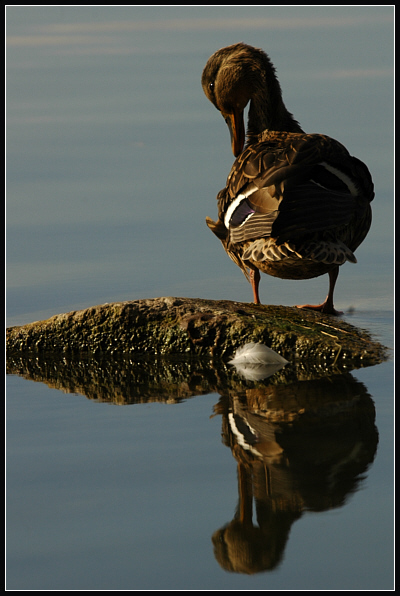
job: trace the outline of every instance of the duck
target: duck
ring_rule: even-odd
[[[217,195],[218,219],[205,218],[208,227],[221,242],[228,255],[242,271],[251,285],[255,304],[260,304],[259,288],[260,272],[283,279],[303,280],[329,274],[329,287],[326,299],[321,304],[305,304],[296,306],[334,315],[342,314],[334,308],[334,292],[340,266],[347,262],[356,263],[355,251],[365,238],[370,228],[372,219],[371,201],[374,197],[374,187],[370,172],[364,163],[354,156],[338,141],[324,134],[306,133],[285,106],[275,68],[269,57],[263,50],[241,42],[220,49],[209,58],[203,70],[201,82],[205,95],[223,116],[230,132],[232,152],[235,158],[225,186]],[[247,128],[244,123],[244,110],[248,106]]]

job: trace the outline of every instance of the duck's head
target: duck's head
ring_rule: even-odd
[[[294,126],[297,125],[297,130],[302,130],[286,109],[283,103],[280,86],[276,76],[274,67],[269,58],[263,51],[243,43],[238,43],[218,50],[210,57],[202,73],[202,86],[206,96],[222,114],[230,130],[232,151],[236,158],[241,153],[244,147],[246,134],[244,122],[244,110],[250,100],[247,134],[250,142],[257,135],[267,128],[271,130],[295,130]]]

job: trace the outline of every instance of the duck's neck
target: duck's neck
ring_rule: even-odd
[[[247,136],[247,145],[257,142],[259,134],[266,130],[273,131],[300,132],[304,132],[293,116],[286,108],[283,102],[280,86],[276,79],[276,85],[268,89],[268,94],[261,88],[251,99],[248,115]]]

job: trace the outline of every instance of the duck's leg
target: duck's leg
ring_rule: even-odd
[[[258,287],[259,289],[260,274],[259,270],[257,268],[253,269],[250,269],[250,282],[253,290],[254,302],[256,304],[260,304],[259,292]]]
[[[339,272],[339,268],[337,265],[334,269],[329,272],[329,288],[328,295],[326,299],[322,304],[318,305],[311,305],[307,304],[303,305],[298,305],[297,308],[302,308],[316,310],[328,314],[337,315],[344,314],[340,311],[336,311],[334,308],[333,299],[333,295],[335,286]]]

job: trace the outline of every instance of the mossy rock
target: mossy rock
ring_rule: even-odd
[[[152,357],[190,357],[229,360],[238,348],[249,342],[262,342],[290,361],[313,361],[314,365],[342,364],[349,369],[377,364],[386,358],[386,349],[366,332],[355,327],[338,318],[312,311],[290,307],[185,298],[162,297],[106,304],[54,316],[46,320],[7,329],[7,353],[46,354],[98,356],[125,355],[137,358]]]

